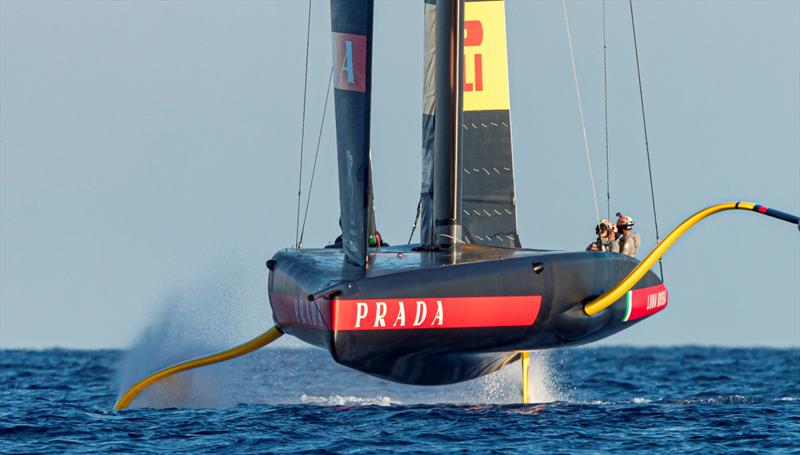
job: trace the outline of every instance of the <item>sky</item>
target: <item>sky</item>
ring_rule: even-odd
[[[294,242],[305,62],[307,1],[242,1],[62,2],[1,0],[0,5],[0,347],[116,348],[129,346],[153,320],[202,315],[198,339],[229,329],[232,340],[253,337],[271,324],[265,287],[265,259]],[[634,1],[636,23],[659,225],[662,235],[696,210],[721,201],[745,200],[800,214],[800,3],[789,1]],[[684,236],[664,257],[664,272],[671,299],[667,310],[601,343],[640,345],[686,344],[800,346],[800,236],[796,227],[747,212],[728,212],[707,220]],[[561,1],[508,1],[506,7],[519,234],[524,247],[581,250],[594,238],[595,214],[583,146]],[[419,193],[421,122],[423,1],[376,1],[373,76],[372,147],[377,223],[388,243],[403,243],[408,237]],[[611,210],[633,215],[647,252],[655,242],[628,2],[607,1],[608,115]],[[606,212],[601,1],[567,2],[600,212]],[[328,2],[312,2],[305,149],[304,196],[322,118],[330,60]],[[306,246],[322,246],[336,237],[338,212],[333,119],[330,111],[320,137],[320,152],[304,240]],[[178,301],[185,311],[166,311]]]

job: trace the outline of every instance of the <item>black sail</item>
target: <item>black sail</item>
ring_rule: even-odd
[[[505,6],[503,0],[491,0],[473,1],[467,0],[465,4],[463,141],[462,212],[463,240],[468,243],[508,247],[520,247],[516,224],[516,209],[511,136],[510,105],[506,40]]]
[[[370,224],[372,205],[369,156],[373,12],[373,0],[330,0],[332,32],[334,84],[340,207],[343,247],[348,261],[364,267],[367,262],[368,233],[375,229]]]
[[[424,41],[422,121],[422,164],[420,210],[420,243],[424,245],[431,245],[433,241],[433,152],[434,144],[435,112],[436,38],[436,0],[424,0]]]

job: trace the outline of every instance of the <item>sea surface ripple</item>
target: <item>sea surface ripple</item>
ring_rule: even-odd
[[[132,453],[199,452],[286,453],[330,451],[335,452],[460,452],[589,453],[613,452],[798,453],[800,445],[800,349],[685,347],[657,348],[603,347],[562,350],[539,356],[534,364],[534,397],[541,403],[518,405],[518,365],[514,365],[486,378],[447,387],[412,387],[382,381],[339,366],[323,351],[312,349],[265,349],[251,356],[179,378],[144,395],[135,403],[143,407],[120,412],[111,410],[124,381],[118,372],[126,354],[115,350],[0,350],[0,453],[89,453],[114,451]]]

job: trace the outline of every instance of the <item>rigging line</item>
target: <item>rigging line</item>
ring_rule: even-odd
[[[648,168],[650,187],[651,199],[657,243],[660,243],[660,237],[658,223],[658,219],[656,207],[651,159],[647,129],[646,119],[641,76],[638,49],[637,37],[636,33],[632,0],[629,0],[629,4],[634,46],[636,62],[637,75],[642,119]],[[664,278],[662,258],[659,258],[659,268],[662,282]]]
[[[572,66],[573,78],[574,78],[579,112],[580,116],[583,139],[589,174],[592,190],[596,219],[599,220],[599,210],[595,186],[595,182],[593,174],[590,156],[586,129],[580,93],[576,66],[573,48],[572,38],[567,11],[566,0],[562,0],[562,7],[565,20]]]
[[[296,227],[295,248],[300,248],[300,238],[299,234],[300,228],[300,214],[301,200],[302,180],[304,141],[304,135],[306,112],[307,96],[308,74],[309,48],[311,19],[311,0],[309,0],[308,5],[307,33],[305,63],[305,75],[304,80],[303,103],[301,126],[300,159],[299,164],[298,190],[297,195]]]
[[[314,160],[308,189],[305,209],[299,241],[300,245],[303,242],[304,234],[310,202],[311,194],[315,177],[315,173],[317,165],[322,135],[326,116],[329,97],[331,89],[333,70],[332,66],[329,78],[323,110],[321,123],[319,131]]]
[[[603,74],[604,96],[604,112],[605,134],[605,154],[606,162],[607,216],[607,220],[611,219],[611,211],[610,174],[609,146],[608,133],[608,94],[607,71],[607,55],[606,32],[606,2],[603,0],[602,3],[603,40]]]

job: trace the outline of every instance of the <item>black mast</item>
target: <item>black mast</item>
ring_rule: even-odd
[[[436,125],[434,139],[434,189],[433,193],[434,245],[446,248],[461,242],[462,235],[461,224],[461,175],[463,74],[464,0],[437,0],[436,23],[436,91],[435,111]]]
[[[367,254],[368,236],[374,228],[372,220],[372,200],[369,152],[370,134],[372,43],[373,21],[373,0],[330,0],[333,49],[333,74],[336,123],[340,208],[343,247],[347,260],[362,267],[367,265]]]

